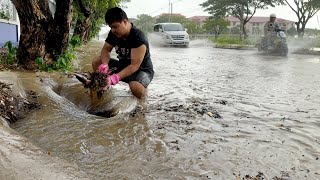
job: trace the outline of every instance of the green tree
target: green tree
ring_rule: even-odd
[[[134,24],[145,33],[148,33],[153,31],[153,27],[156,21],[153,17],[145,14],[141,14],[136,17],[139,19],[135,20]]]
[[[156,23],[163,23],[170,22],[179,23],[183,24],[187,22],[188,20],[185,16],[178,14],[164,14],[162,15],[156,19]]]
[[[318,0],[294,0],[289,2],[288,0],[284,0],[286,3],[296,15],[298,19],[298,20],[296,23],[298,36],[301,37],[305,36],[304,35],[306,26],[308,22],[320,9],[320,1]]]
[[[226,29],[230,24],[230,21],[229,21],[224,18],[208,18],[203,26],[204,29],[209,33],[213,33],[215,34],[215,38],[218,38],[222,31]]]
[[[131,0],[75,0],[73,5],[75,10],[73,16],[74,32],[73,36],[79,36],[80,38],[81,43],[85,43],[87,42],[96,36],[97,36],[103,23],[104,23],[104,16],[107,9],[121,5],[121,3],[129,2]]]
[[[316,29],[306,28],[305,30],[305,34],[311,36],[319,36],[320,34],[320,30]]]
[[[40,57],[44,59],[46,63],[50,64],[58,60],[59,56],[65,52],[68,46],[69,34],[71,19],[72,11],[72,0],[56,0],[56,10],[54,14],[52,14],[49,8],[49,2],[46,0],[37,1],[33,0],[11,0],[15,7],[20,18],[20,25],[21,33],[17,55],[18,63],[27,69],[36,69],[37,67],[34,61],[36,58]]]
[[[235,17],[239,19],[240,21],[240,27],[241,31],[240,36],[241,38],[247,36],[246,29],[246,25],[251,19],[258,9],[265,9],[271,6],[282,3],[282,0],[207,0],[207,1],[201,4],[200,5],[205,8],[206,12],[207,11],[215,17],[225,17],[226,15],[230,15]]]
[[[9,9],[9,5],[10,1],[9,0],[5,1],[7,0],[4,0],[0,2],[0,19],[4,19],[9,20],[10,18]]]
[[[156,19],[156,23],[164,23],[168,22],[181,23],[187,30],[190,34],[197,33],[202,33],[203,31],[203,29],[198,26],[195,21],[193,21],[180,14],[164,14],[162,15]]]
[[[230,28],[230,34],[234,34],[232,35],[236,34],[240,34],[241,32],[239,24],[238,26],[237,26]]]
[[[289,36],[293,36],[297,35],[297,29],[295,27],[291,27],[291,28],[287,30],[288,37]]]
[[[204,32],[203,28],[199,27],[195,21],[191,20],[188,20],[183,23],[183,24],[189,34],[200,34]]]

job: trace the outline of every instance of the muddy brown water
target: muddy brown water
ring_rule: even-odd
[[[255,175],[261,172],[269,179],[276,176],[286,179],[320,179],[320,58],[316,56],[295,55],[291,54],[287,57],[259,55],[254,51],[244,51],[216,49],[208,42],[196,40],[191,43],[190,48],[151,47],[152,57],[156,74],[148,90],[148,98],[144,101],[139,101],[133,98],[126,84],[119,84],[105,94],[103,100],[90,99],[89,95],[76,78],[70,78],[58,73],[14,73],[25,89],[31,89],[38,93],[40,103],[45,105],[42,109],[11,125],[11,127],[54,156],[59,157],[77,165],[93,179],[236,179],[236,176]],[[90,58],[99,53],[100,43],[96,42],[79,50],[79,71],[90,71]],[[113,110],[117,116],[106,118],[93,115],[87,112],[102,111]]]

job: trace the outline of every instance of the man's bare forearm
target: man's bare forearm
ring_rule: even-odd
[[[129,66],[128,66],[118,73],[118,74],[120,77],[120,79],[123,79],[131,75],[136,72],[139,68],[139,66],[130,64]]]
[[[102,50],[101,53],[100,58],[101,56],[101,63],[108,64],[110,60],[110,52],[106,50]]]

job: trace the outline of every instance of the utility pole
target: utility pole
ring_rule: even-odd
[[[171,22],[171,4],[170,0],[169,1],[169,22]]]

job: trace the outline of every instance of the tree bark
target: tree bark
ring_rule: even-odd
[[[68,46],[69,38],[70,27],[72,19],[72,0],[56,0],[56,12],[54,16],[53,25],[51,29],[47,32],[49,36],[49,38],[47,42],[47,49],[50,54],[54,56],[54,60],[66,50]]]
[[[84,20],[77,19],[76,24],[74,31],[73,37],[74,37],[78,35],[81,43],[86,43],[89,38],[89,34],[91,27],[91,18],[92,12],[90,8],[84,5],[84,4],[82,0],[78,0],[76,1],[80,9],[80,10],[84,17]]]
[[[56,11],[54,19],[49,8],[48,0],[39,1],[29,0],[11,0],[17,10],[19,16],[20,22],[21,33],[18,50],[17,54],[18,62],[23,67],[27,69],[36,69],[35,59],[39,57],[43,58],[45,62],[50,63],[56,60],[58,55],[62,54],[66,49],[68,44],[69,30],[71,19],[71,7],[72,0],[56,0]]]
[[[77,20],[73,35],[74,37],[78,35],[80,39],[81,44],[82,43],[86,43],[86,42],[88,38],[91,25],[91,21],[89,17],[88,18],[84,18],[86,19],[82,21],[79,19]]]

